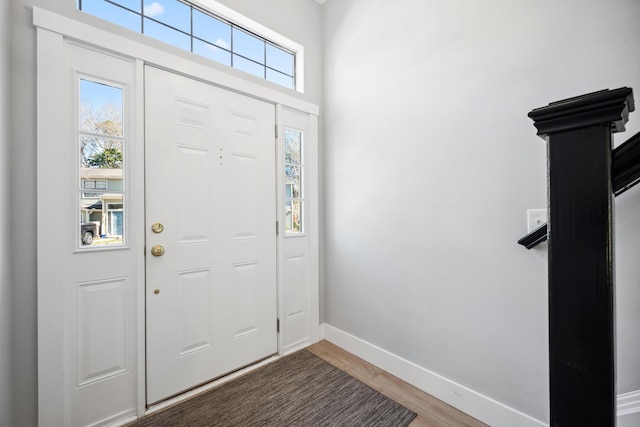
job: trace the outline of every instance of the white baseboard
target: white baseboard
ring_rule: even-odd
[[[341,330],[327,324],[321,324],[321,337],[388,372],[433,396],[462,411],[494,427],[511,427],[515,426],[524,427],[533,427],[548,426],[548,424],[446,378],[428,370]],[[621,422],[626,415],[640,414],[640,390],[617,395],[617,415]]]
[[[628,392],[617,396],[617,416],[620,417],[633,414],[640,413],[640,390],[635,390],[637,391]]]
[[[385,350],[327,324],[323,324],[323,333],[324,339],[381,368],[395,376],[477,419],[494,427],[536,427],[547,426],[549,425],[506,405],[408,361]]]

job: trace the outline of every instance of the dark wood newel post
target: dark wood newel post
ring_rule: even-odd
[[[551,426],[615,426],[616,418],[615,361],[615,303],[613,237],[613,202],[611,168],[612,150],[612,132],[623,131],[629,112],[634,110],[632,90],[628,87],[614,90],[606,90],[553,103],[529,112],[541,137],[546,137],[548,143],[549,209],[549,248],[548,253],[550,407]]]

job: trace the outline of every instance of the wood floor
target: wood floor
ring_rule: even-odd
[[[432,427],[461,426],[478,427],[487,425],[441,401],[429,395],[381,369],[324,340],[307,348],[311,352],[340,369],[409,409],[417,413],[417,416],[409,427]]]

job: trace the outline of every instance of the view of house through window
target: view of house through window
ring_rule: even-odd
[[[303,221],[302,217],[304,196],[303,191],[303,143],[302,132],[286,128],[285,133],[285,229],[286,233],[303,233]]]
[[[77,0],[77,6],[80,10],[156,39],[286,87],[295,90],[295,54],[276,44],[237,25],[198,8],[185,0]]]
[[[124,244],[124,197],[123,174],[125,160],[123,156],[125,139],[123,116],[123,89],[100,82],[84,79],[79,79],[79,119],[78,134],[80,163],[79,168],[79,247],[94,247]]]

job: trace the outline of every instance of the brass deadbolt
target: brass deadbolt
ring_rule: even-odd
[[[165,251],[165,249],[160,245],[154,245],[151,249],[151,254],[154,256],[158,257],[164,255]]]

